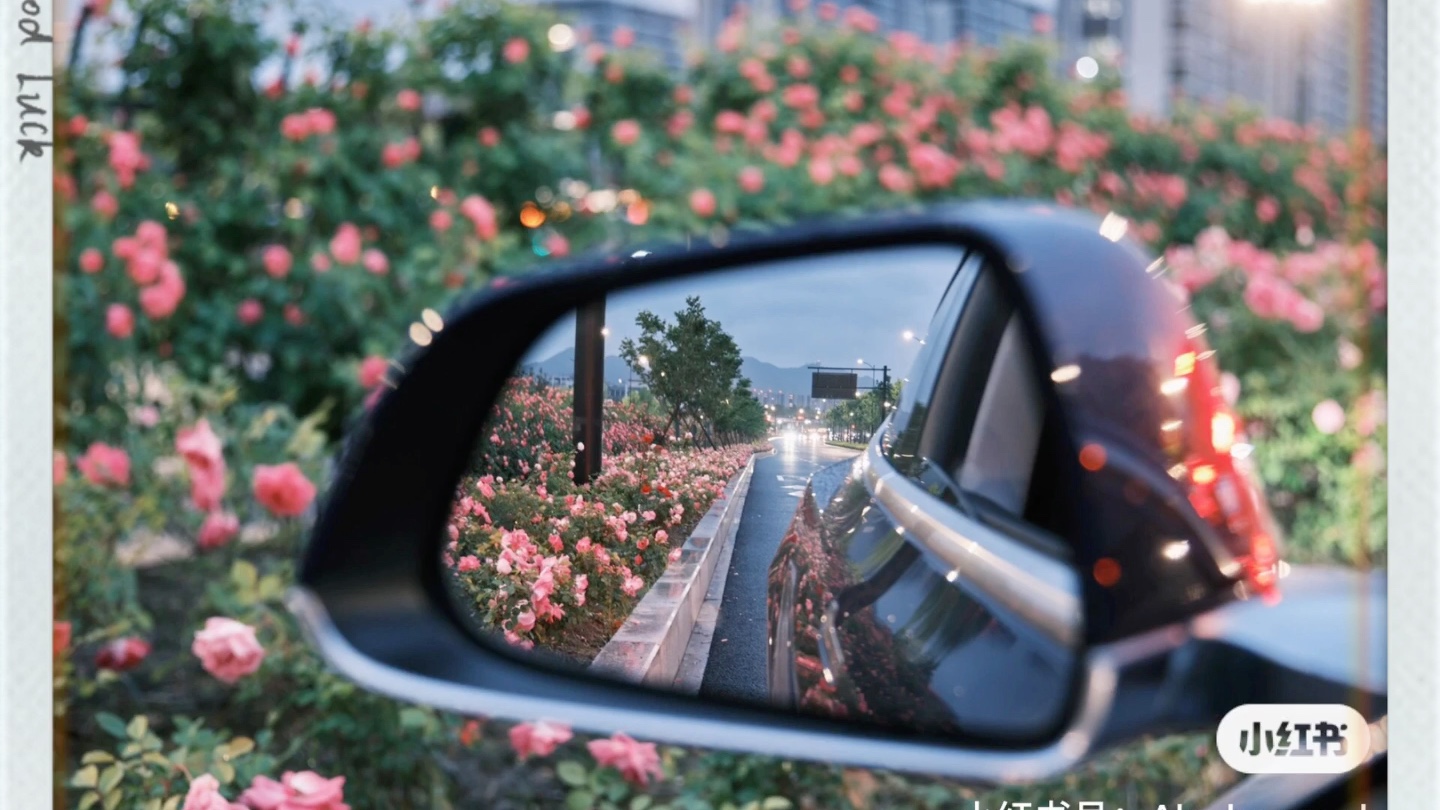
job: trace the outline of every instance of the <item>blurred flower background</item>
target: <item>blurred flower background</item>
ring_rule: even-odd
[[[1024,196],[1091,210],[1155,253],[1204,321],[1295,560],[1385,565],[1385,154],[1363,135],[1332,137],[1241,108],[1183,107],[1164,121],[1131,114],[1113,77],[1078,84],[1054,79],[1044,44],[933,47],[908,34],[881,35],[868,11],[820,3],[789,26],[760,30],[738,15],[678,73],[634,45],[628,28],[595,42],[538,7],[463,0],[402,27],[340,26],[330,17],[297,13],[293,35],[268,35],[258,0],[132,0],[125,18],[94,2],[84,24],[122,57],[113,65],[79,61],[66,78],[56,179],[61,264],[57,268],[57,714],[65,803],[82,807],[356,807],[946,807],[978,793],[938,780],[572,735],[560,717],[506,728],[373,696],[326,671],[279,602],[344,428],[398,372],[392,356],[459,297],[560,257],[652,239],[727,240],[736,229],[947,199]],[[1055,786],[987,793],[987,801],[1065,795],[1084,800],[1199,803],[1233,779],[1199,735],[1151,740],[1105,756]],[[534,498],[550,465],[539,465],[499,500]],[[715,457],[704,470],[722,484],[736,459]],[[278,58],[280,78],[257,81],[259,65]]]

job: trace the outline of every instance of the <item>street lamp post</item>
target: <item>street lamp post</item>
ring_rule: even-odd
[[[857,359],[857,364],[867,366],[874,371],[881,371],[882,377],[879,388],[881,393],[881,402],[879,408],[875,427],[877,431],[884,422],[889,405],[890,395],[890,384],[888,366],[878,367],[861,359]]]

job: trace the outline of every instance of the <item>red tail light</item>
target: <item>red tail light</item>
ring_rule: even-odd
[[[1220,391],[1218,373],[1212,355],[1197,338],[1192,338],[1174,363],[1177,379],[1186,379],[1185,396],[1189,411],[1188,455],[1185,465],[1189,473],[1190,501],[1199,515],[1225,537],[1247,585],[1269,601],[1278,599],[1279,547],[1262,488],[1249,464],[1235,457],[1234,449],[1244,440],[1243,426],[1237,416],[1230,412]]]

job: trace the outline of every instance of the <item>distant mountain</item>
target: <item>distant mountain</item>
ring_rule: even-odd
[[[753,357],[743,357],[741,374],[750,379],[752,390],[776,392],[783,396],[794,394],[797,398],[808,396],[811,390],[811,370],[806,367],[781,367]],[[533,372],[538,372],[551,379],[571,379],[574,373],[575,351],[571,348],[562,351],[540,362],[526,364],[524,368]],[[617,383],[630,378],[630,369],[624,360],[617,356],[607,356],[604,363],[606,383]],[[862,375],[857,382],[862,389],[874,384],[870,377]]]
[[[540,362],[523,364],[526,370],[539,373],[550,379],[564,378],[568,380],[574,376],[575,354],[574,348],[568,348]],[[606,356],[604,363],[604,374],[606,382],[613,384],[630,378],[630,369],[624,360],[617,356]]]

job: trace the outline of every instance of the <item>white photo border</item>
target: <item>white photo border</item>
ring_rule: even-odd
[[[1437,90],[1440,86],[1440,4],[1432,0],[1391,0],[1388,24],[1388,168],[1387,235],[1389,284],[1388,367],[1389,446],[1388,451],[1388,653],[1390,718],[1388,731],[1390,795],[1398,807],[1433,805],[1440,794],[1440,614],[1440,555],[1436,535],[1440,525],[1440,341],[1440,306],[1440,128]]]
[[[53,635],[46,636],[44,616],[52,614],[53,521],[53,337],[54,147],[39,149],[44,155],[26,154],[20,140],[55,141],[54,47],[40,38],[55,36],[54,0],[8,0],[0,5],[0,160],[0,256],[4,256],[0,271],[0,723],[0,808],[37,808],[50,806],[54,797]],[[38,92],[45,115],[26,114],[17,95]]]

